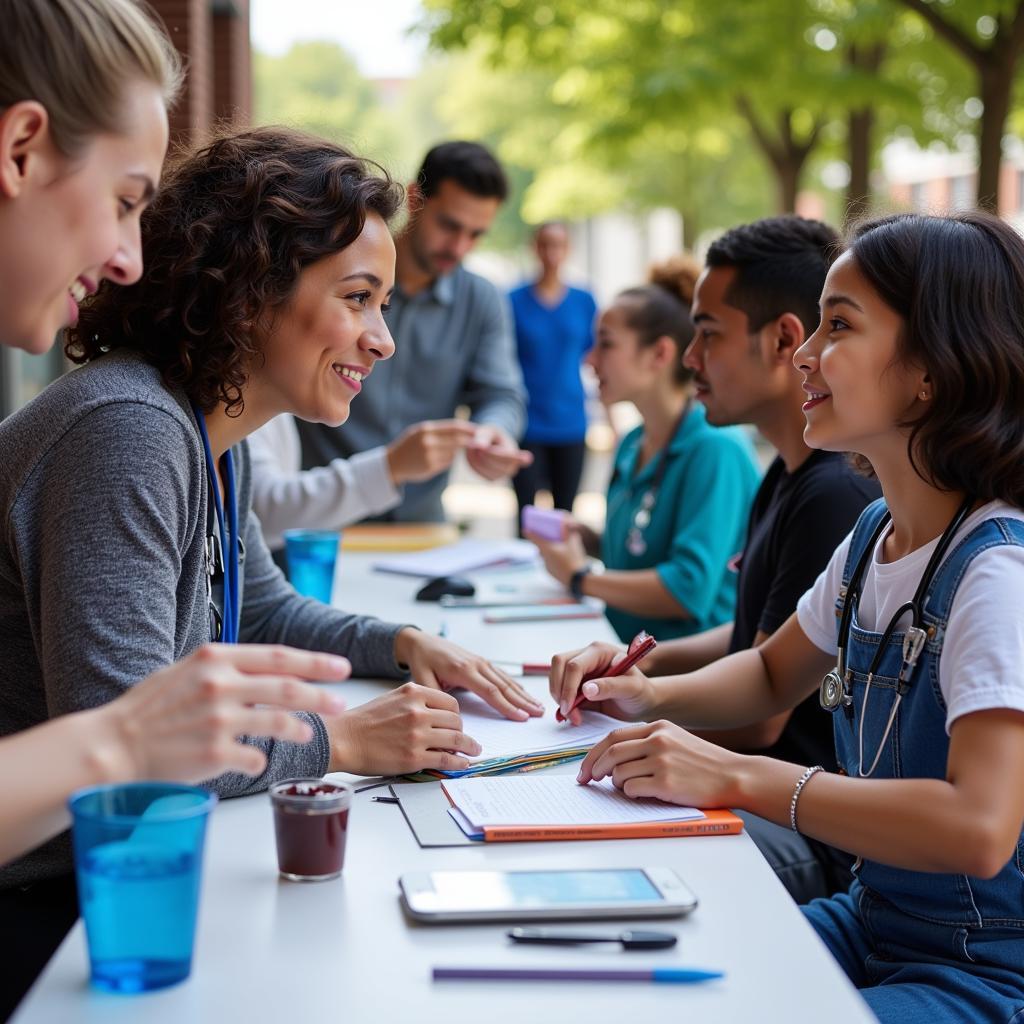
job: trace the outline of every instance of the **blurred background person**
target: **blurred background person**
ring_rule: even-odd
[[[649,285],[626,289],[599,317],[596,344],[586,359],[597,375],[603,402],[631,401],[644,421],[621,439],[607,491],[606,525],[601,536],[570,517],[564,541],[547,541],[533,536],[549,572],[577,597],[592,596],[605,601],[607,617],[624,643],[642,628],[659,639],[695,634],[733,619],[737,577],[729,562],[743,549],[748,515],[759,479],[752,445],[739,428],[716,429],[707,423],[703,406],[694,401],[693,375],[681,360],[695,333],[689,310],[699,266],[682,256],[653,269]],[[606,571],[598,573],[588,555],[599,554]]]
[[[534,502],[537,490],[546,486],[551,491],[554,507],[571,512],[583,471],[587,422],[580,362],[592,347],[597,305],[590,291],[566,285],[561,274],[569,251],[569,231],[563,222],[551,221],[540,225],[532,236],[541,276],[510,293],[518,356],[527,396],[527,425],[521,446],[533,455],[533,463],[522,468],[513,480],[519,510]]]
[[[294,416],[282,415],[271,420],[248,437],[252,462],[253,508],[259,518],[265,540],[280,568],[285,569],[283,533],[289,529],[340,530],[355,522],[389,511],[401,503],[404,483],[427,480],[449,469],[456,454],[474,439],[477,427],[468,421],[453,419],[412,424],[389,444],[305,470],[301,469],[301,441]]]
[[[492,283],[462,267],[462,262],[490,227],[509,191],[505,174],[495,157],[482,144],[453,140],[430,148],[414,181],[408,186],[409,222],[396,239],[396,285],[384,317],[396,346],[395,357],[374,367],[375,378],[344,427],[298,421],[303,469],[329,465],[332,460],[377,448],[377,459],[386,459],[386,446],[411,425],[426,420],[451,419],[459,405],[467,405],[476,428],[466,450],[468,463],[480,475],[491,480],[512,475],[532,458],[517,447],[524,423],[524,399],[506,302]],[[443,521],[442,495],[449,476],[445,470],[430,479],[405,485],[400,502],[380,518],[396,521]]]

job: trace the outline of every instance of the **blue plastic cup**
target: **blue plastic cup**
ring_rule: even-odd
[[[336,560],[341,537],[338,531],[298,530],[289,530],[284,532],[286,556],[290,581],[298,593],[315,598],[327,604],[331,601]]]
[[[189,977],[192,962],[206,821],[218,798],[199,788],[172,783],[141,782],[88,788],[73,794],[68,803],[73,819],[73,845],[81,914],[86,928],[92,984],[102,990],[136,994],[172,985]]]

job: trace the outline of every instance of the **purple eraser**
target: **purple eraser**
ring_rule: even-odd
[[[523,532],[535,535],[543,539],[554,541],[561,541],[565,538],[564,521],[566,514],[563,510],[551,510],[538,508],[532,505],[527,505],[522,509],[521,520]]]

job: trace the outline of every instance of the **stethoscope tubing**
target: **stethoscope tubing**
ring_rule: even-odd
[[[874,774],[891,734],[902,699],[911,688],[914,672],[927,635],[923,615],[924,598],[952,541],[976,502],[973,496],[967,496],[944,531],[929,560],[912,599],[901,605],[889,620],[868,669],[858,722],[858,777],[867,778]],[[909,612],[912,620],[903,644],[903,658],[897,681],[897,692],[882,735],[869,768],[864,771],[864,723],[874,677],[889,642],[899,622]],[[820,689],[822,707],[833,713],[840,707],[849,707],[852,702],[849,686],[845,651],[849,641],[853,613],[867,567],[882,533],[891,521],[891,514],[887,511],[873,532],[859,560],[846,590],[839,630],[836,669],[823,678]],[[834,681],[842,688],[837,700],[826,700],[826,691]]]

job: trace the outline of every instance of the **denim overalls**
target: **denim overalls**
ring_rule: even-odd
[[[907,1024],[990,1022],[1024,1024],[1024,832],[1013,857],[993,880],[899,869],[866,860],[855,866],[855,880],[847,894],[816,900],[802,909],[879,1019]],[[950,611],[958,585],[974,557],[991,546],[1010,544],[1024,547],[1024,521],[989,518],[956,543],[937,572],[925,598],[923,612],[928,638],[910,688],[896,713],[893,728],[872,778],[945,778],[949,744],[945,730],[946,708],[939,686],[939,661]],[[868,668],[883,636],[860,627],[854,610],[846,656],[853,702],[851,718],[841,709],[833,715],[838,761],[851,778],[858,775],[858,732]],[[895,698],[895,680],[901,667],[903,633],[892,634],[872,684],[864,726],[864,769],[872,764]],[[856,524],[844,570],[842,592],[837,601],[837,624],[854,567],[886,510],[881,499],[867,508]],[[972,841],[965,830],[964,843]]]

